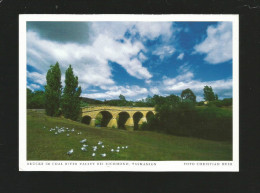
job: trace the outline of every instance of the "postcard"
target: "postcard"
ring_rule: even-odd
[[[239,24],[238,15],[108,15],[92,15],[20,14],[19,19],[19,171],[132,171],[152,172],[197,171],[209,172],[214,171],[239,172]]]

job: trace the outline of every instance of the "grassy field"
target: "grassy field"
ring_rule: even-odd
[[[193,138],[181,137],[146,131],[130,131],[108,128],[94,128],[87,125],[62,118],[55,118],[46,116],[43,111],[29,110],[27,112],[27,159],[30,160],[155,160],[176,160],[180,161],[185,160],[195,160],[199,161],[204,160],[232,160],[232,144],[227,142],[219,142]],[[48,131],[52,128],[57,126],[71,129],[74,128],[74,132],[66,132],[55,135],[55,131]],[[88,142],[84,143],[88,145],[87,151],[81,151],[82,144],[79,142],[86,137],[87,141]],[[92,146],[98,146],[95,157],[92,157]],[[116,149],[118,146],[121,147],[120,152],[110,152],[111,148]],[[101,149],[101,146],[97,145],[98,141],[102,141],[105,147]],[[67,153],[70,149],[74,149],[74,153],[69,156]],[[122,149],[122,146],[128,146],[128,149]],[[101,156],[102,153],[106,153],[106,157]],[[78,134],[80,131],[82,134]],[[67,136],[67,133],[71,135]]]
[[[212,112],[216,113],[217,117],[232,117],[232,106],[224,107],[215,107],[211,108],[206,106],[196,106],[196,108],[199,112],[208,111],[206,110],[211,109],[211,113]]]

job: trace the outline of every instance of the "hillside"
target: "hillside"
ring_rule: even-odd
[[[80,97],[80,100],[86,103],[91,104],[103,104],[103,101],[98,100],[85,97]]]
[[[135,131],[133,132],[124,130],[108,128],[95,128],[76,122],[62,118],[56,118],[45,116],[44,111],[32,110],[27,110],[27,159],[30,160],[232,160],[232,147],[231,143],[212,141],[194,138],[180,137],[147,131]],[[56,130],[51,132],[49,128],[55,128],[57,125],[59,128],[63,127],[68,128],[70,132],[66,131],[59,134],[55,134]],[[81,151],[82,143],[81,145],[80,140],[87,138],[86,146],[88,144],[87,151]],[[92,157],[93,150],[91,146],[98,146],[95,157]],[[117,147],[121,147],[120,152],[111,152],[111,149],[117,149]],[[68,157],[67,153],[70,149],[74,149],[74,152]],[[98,141],[103,141],[104,148],[98,145]],[[106,153],[106,157],[102,157],[100,153]],[[72,128],[74,128],[75,132],[71,132]]]

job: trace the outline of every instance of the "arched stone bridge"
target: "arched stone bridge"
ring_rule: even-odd
[[[95,126],[96,120],[97,115],[100,113],[102,114],[102,126],[118,128],[120,123],[121,125],[119,126],[124,126],[133,127],[137,124],[139,125],[143,123],[143,122],[147,122],[147,118],[152,115],[156,113],[154,108],[152,107],[130,107],[108,106],[94,106],[92,107],[85,107],[81,108],[81,114],[82,120],[84,119],[86,124],[87,123],[91,126]]]

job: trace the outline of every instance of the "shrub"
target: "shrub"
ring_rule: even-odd
[[[204,101],[199,101],[201,102],[197,102],[198,107],[199,106],[203,106],[204,105]]]
[[[194,137],[207,139],[212,140],[219,140],[232,141],[232,113],[229,111],[220,109],[213,104],[208,107],[204,108],[197,109],[190,103],[180,103],[177,107],[172,109],[168,106],[164,106],[157,107],[158,113],[150,120],[145,124],[141,127],[145,130],[153,130],[170,134],[182,136]]]

